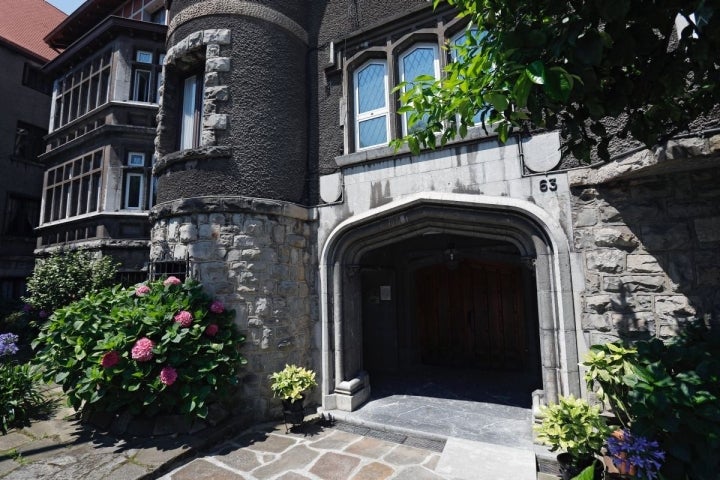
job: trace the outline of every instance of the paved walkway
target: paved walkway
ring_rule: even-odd
[[[317,418],[288,433],[283,424],[270,424],[242,430],[236,419],[195,434],[121,440],[87,429],[76,420],[71,409],[58,407],[49,418],[33,422],[32,426],[0,436],[0,479],[5,480],[141,480],[161,478],[167,480],[239,479],[316,480],[413,480],[436,479],[471,480],[532,480],[537,479],[533,451],[451,437],[419,436],[393,428],[382,429],[339,422],[330,423]],[[62,393],[55,391],[54,395],[59,399]]]

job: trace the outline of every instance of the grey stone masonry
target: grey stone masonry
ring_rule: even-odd
[[[228,130],[228,115],[219,113],[219,104],[229,101],[229,92],[226,80],[218,74],[230,72],[231,66],[231,58],[226,56],[221,56],[221,47],[230,45],[231,39],[231,34],[229,29],[209,29],[195,32],[182,39],[167,50],[165,58],[165,68],[178,68],[184,65],[195,65],[204,58],[203,118],[200,146],[205,147],[217,145],[217,130]],[[166,145],[161,145],[159,139],[163,132],[164,120],[168,112],[167,103],[177,102],[179,93],[172,88],[167,88],[163,83],[161,87],[159,112],[157,118],[157,128],[156,147],[161,155],[173,150]],[[167,78],[166,74],[162,77]]]
[[[260,420],[279,415],[279,400],[272,400],[267,376],[289,363],[312,367],[313,346],[311,336],[317,318],[316,309],[317,301],[315,284],[317,257],[313,211],[287,202],[239,197],[203,197],[169,202],[156,206],[152,213],[154,224],[151,235],[151,260],[189,258],[193,277],[202,282],[207,290],[236,311],[236,321],[247,340],[242,352],[249,362],[242,372],[238,413]]]
[[[653,335],[664,338],[674,335],[689,320],[702,317],[715,323],[720,314],[720,189],[717,185],[720,168],[714,168],[617,180],[603,184],[578,186],[573,189],[574,246],[583,256],[586,288],[583,294],[582,328],[588,335],[591,343],[615,337],[633,339]]]

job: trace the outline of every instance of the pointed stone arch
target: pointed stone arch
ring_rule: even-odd
[[[354,410],[369,398],[369,379],[363,370],[361,349],[362,331],[358,305],[359,289],[354,269],[365,252],[437,229],[452,234],[498,240],[514,244],[522,258],[533,265],[537,289],[537,304],[542,382],[545,400],[549,402],[556,401],[558,395],[581,394],[575,313],[571,269],[571,253],[566,234],[558,223],[545,210],[530,202],[504,197],[427,192],[411,195],[347,219],[332,230],[322,244],[320,262],[322,402],[324,409]]]

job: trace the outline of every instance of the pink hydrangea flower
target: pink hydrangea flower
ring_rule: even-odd
[[[131,355],[133,359],[139,362],[143,362],[150,361],[153,357],[152,349],[156,344],[151,340],[146,337],[144,337],[137,340],[131,350]]]
[[[224,306],[222,302],[218,300],[216,300],[212,302],[210,306],[210,310],[211,312],[216,314],[220,314],[224,312]]]
[[[172,385],[176,381],[177,377],[177,372],[172,366],[166,366],[162,368],[159,376],[162,383],[168,386]]]
[[[174,321],[178,323],[183,327],[187,328],[192,324],[193,318],[192,314],[185,310],[183,310],[174,316]]]
[[[210,337],[214,337],[217,333],[219,329],[218,325],[213,323],[214,324],[209,324],[206,328],[204,333],[208,336]]]
[[[166,286],[175,285],[179,285],[182,283],[181,280],[174,276],[171,276],[164,280],[163,284]]]
[[[115,365],[119,362],[120,358],[118,352],[113,350],[106,353],[102,356],[101,361],[101,366],[104,368],[109,368]]]
[[[136,288],[135,293],[136,296],[141,297],[145,295],[151,291],[150,287],[146,285],[141,285]]]

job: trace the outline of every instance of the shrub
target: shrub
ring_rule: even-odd
[[[109,286],[113,283],[117,270],[117,264],[113,258],[107,256],[96,258],[89,251],[57,251],[49,257],[37,260],[34,270],[27,283],[27,289],[30,295],[22,299],[35,309],[41,318],[47,317],[50,313],[83,297],[88,293]]]
[[[37,391],[32,372],[28,364],[7,363],[7,358],[11,357],[18,351],[16,346],[17,336],[9,333],[0,334],[0,429],[4,434],[11,427],[27,424],[31,414],[44,400],[43,396]]]
[[[678,337],[666,343],[656,339],[637,342],[632,349],[617,343],[593,346],[584,365],[590,368],[586,377],[590,386],[599,385],[605,393],[614,391],[615,399],[610,402],[614,409],[620,407],[622,417],[627,417],[624,423],[629,424],[635,434],[657,441],[666,453],[666,460],[660,472],[665,478],[715,480],[720,469],[720,336],[698,323],[689,325]],[[610,355],[619,355],[611,364],[624,364],[620,374],[603,374],[607,360]]]
[[[601,416],[599,407],[589,405],[585,400],[569,396],[560,398],[559,402],[541,408],[542,423],[534,427],[538,434],[536,439],[551,446],[551,451],[564,450],[578,463],[585,458],[590,458],[600,450],[611,431]]]
[[[297,400],[301,399],[304,392],[317,386],[315,378],[315,372],[295,365],[286,365],[283,370],[271,374],[270,379],[272,380],[271,387],[274,396],[293,403]]]
[[[41,348],[36,359],[44,369],[44,380],[61,384],[67,395],[69,404],[77,410],[84,407],[90,411],[109,411],[127,410],[134,414],[153,415],[159,412],[189,414],[204,418],[207,414],[208,402],[226,393],[237,381],[236,372],[245,361],[238,349],[244,338],[233,323],[234,313],[204,294],[198,281],[188,280],[183,284],[173,277],[164,282],[158,281],[128,289],[118,286],[90,294],[81,300],[58,310],[42,328],[32,347]]]

